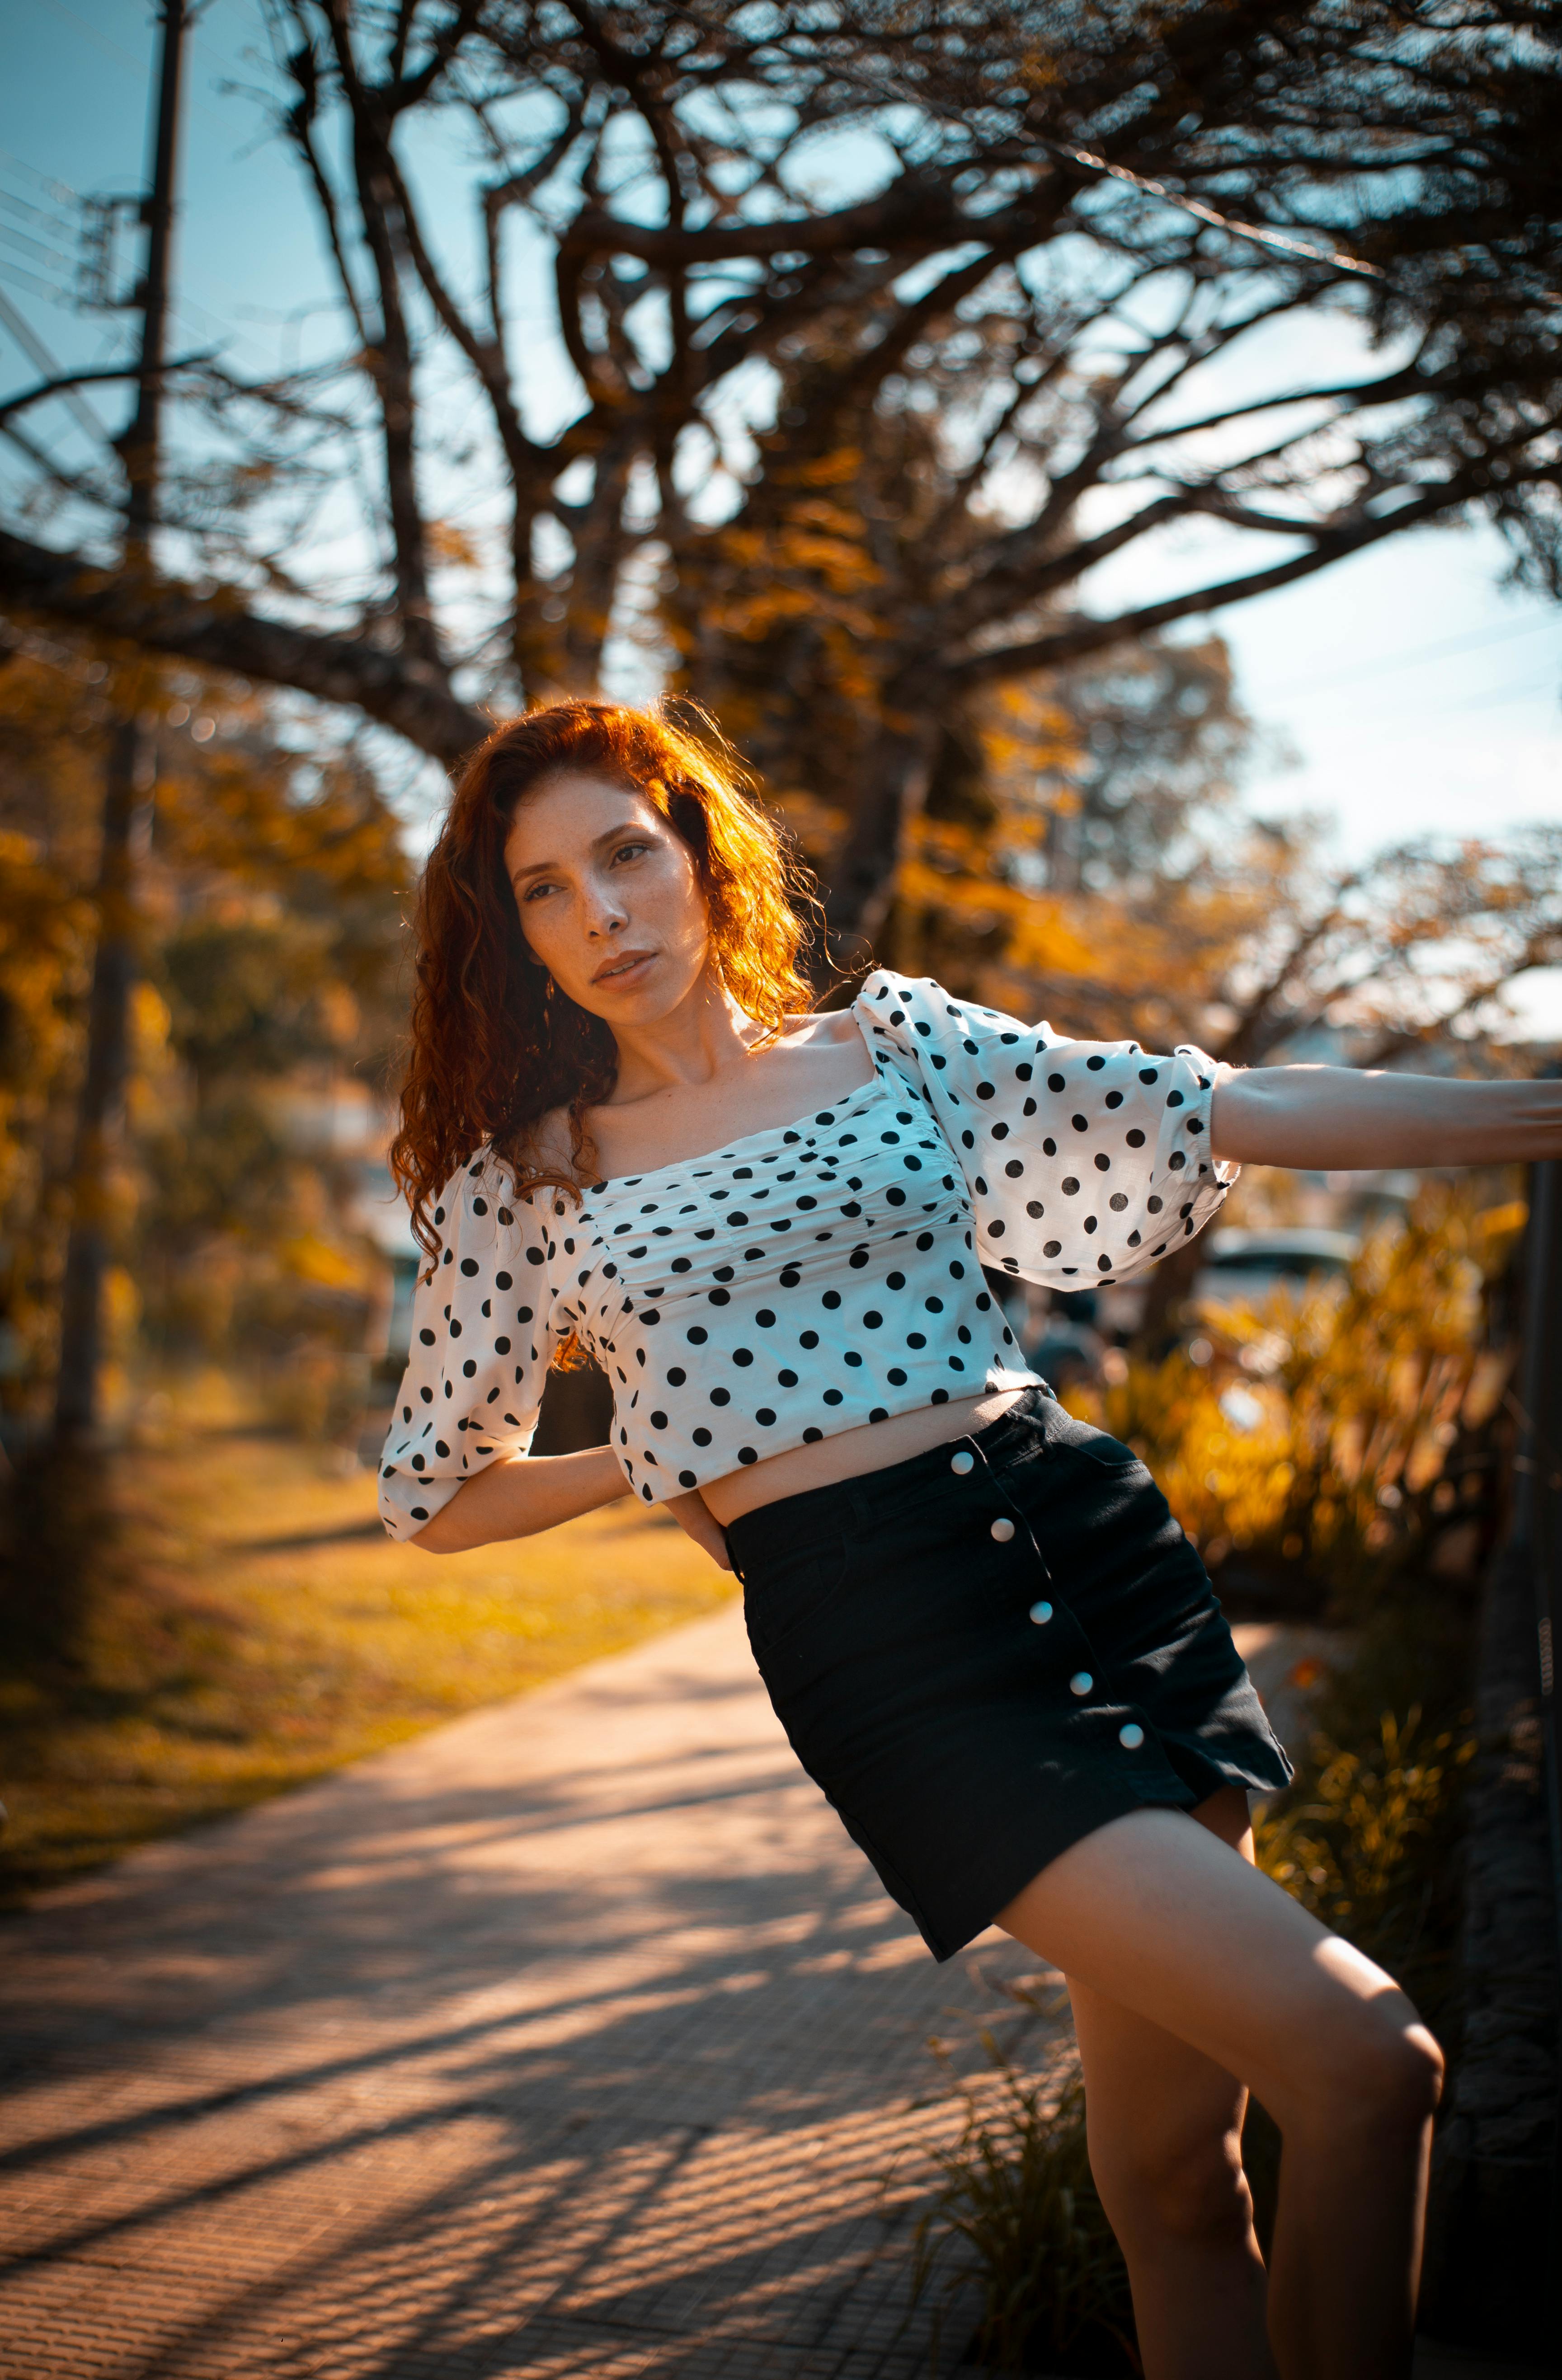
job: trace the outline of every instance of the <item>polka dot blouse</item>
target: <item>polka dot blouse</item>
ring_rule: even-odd
[[[477,1470],[530,1447],[552,1357],[571,1330],[604,1366],[615,1392],[614,1451],[635,1493],[652,1504],[806,1442],[920,1407],[1034,1379],[982,1277],[984,1267],[1063,1289],[1128,1279],[1202,1227],[1222,1202],[1237,1170],[1211,1160],[1207,1129],[1216,1065],[1195,1048],[1149,1057],[1135,1043],[1077,1043],[955,999],[931,979],[904,979],[881,970],[867,978],[853,1011],[875,1065],[873,1082],[826,1108],[697,1159],[588,1186],[579,1206],[550,1187],[516,1199],[501,1164],[486,1150],[448,1185],[434,1214],[443,1251],[414,1301],[411,1354],[383,1455],[379,1506],[391,1535],[411,1537]]]

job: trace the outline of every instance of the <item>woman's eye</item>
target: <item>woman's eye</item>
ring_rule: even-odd
[[[616,861],[624,857],[641,856],[649,850],[650,845],[641,840],[622,844],[616,850],[614,856]]]
[[[523,897],[528,902],[534,901],[542,894],[555,889],[545,880],[533,884]]]

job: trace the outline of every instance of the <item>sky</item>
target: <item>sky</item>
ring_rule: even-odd
[[[1255,809],[1328,814],[1341,851],[1352,856],[1421,832],[1494,833],[1522,820],[1562,821],[1562,609],[1501,586],[1508,555],[1493,529],[1419,531],[1321,572],[1311,579],[1212,616],[1234,653],[1239,698],[1263,733],[1245,794]],[[48,297],[73,279],[63,230],[78,197],[136,190],[143,174],[154,12],[139,0],[11,0],[6,14],[7,71],[0,110],[0,394],[24,385],[35,375],[3,315],[8,306],[61,360],[82,364],[102,352],[108,324]],[[267,46],[259,0],[206,0],[193,34],[176,265],[181,340],[190,347],[228,340],[235,365],[262,370],[324,335],[326,280],[314,225],[291,164],[244,92],[262,86]],[[1520,1030],[1562,1035],[1562,969],[1533,977],[1517,1001]],[[1190,548],[1128,563],[1141,601],[1190,570],[1198,557]],[[111,392],[92,401],[116,428],[123,402]],[[73,431],[58,411],[48,418],[63,454]]]

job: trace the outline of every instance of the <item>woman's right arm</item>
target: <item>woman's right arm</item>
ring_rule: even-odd
[[[380,1465],[380,1512],[390,1536],[431,1553],[446,1554],[534,1535],[633,1493],[607,1445],[559,1456],[530,1456],[549,1365],[571,1318],[555,1310],[548,1269],[555,1251],[551,1228],[566,1218],[562,1203],[525,1198],[512,1206],[500,1169],[489,1158],[472,1165],[443,1192],[433,1218],[443,1241],[440,1256],[414,1293],[409,1359],[394,1411]],[[668,1512],[719,1565],[729,1568],[723,1532],[696,1491],[668,1500]]]
[[[455,1495],[408,1541],[433,1554],[451,1554],[491,1543],[531,1536],[633,1492],[609,1447],[604,1445],[562,1455],[537,1457],[522,1454],[500,1458],[463,1484]]]
[[[465,1169],[442,1193],[433,1218],[443,1240],[439,1255],[413,1293],[409,1359],[396,1402],[380,1466],[379,1502],[385,1528],[397,1539],[445,1551],[537,1531],[624,1492],[605,1449],[582,1456],[528,1459],[550,1365],[572,1317],[557,1308],[551,1280],[555,1198],[514,1200],[499,1166],[487,1156]]]

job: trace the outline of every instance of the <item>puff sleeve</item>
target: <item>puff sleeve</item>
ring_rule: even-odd
[[[567,1325],[556,1313],[549,1278],[553,1251],[546,1211],[526,1197],[514,1202],[497,1163],[486,1153],[446,1186],[433,1213],[444,1242],[430,1276],[420,1280],[414,1295],[410,1353],[380,1463],[380,1514],[390,1536],[408,1539],[451,1500],[464,1481],[499,1457],[524,1453],[532,1440],[549,1365]]]
[[[871,1048],[887,1048],[916,1076],[964,1172],[973,1202],[978,1253],[983,1265],[1065,1291],[1132,1278],[1204,1226],[1223,1202],[1240,1169],[1214,1160],[1209,1148],[1210,1110],[1218,1064],[1196,1048],[1182,1044],[1169,1056],[1148,1055],[1135,1042],[1090,1043],[958,1000],[932,978],[902,978],[881,970],[867,978],[855,1006]]]

